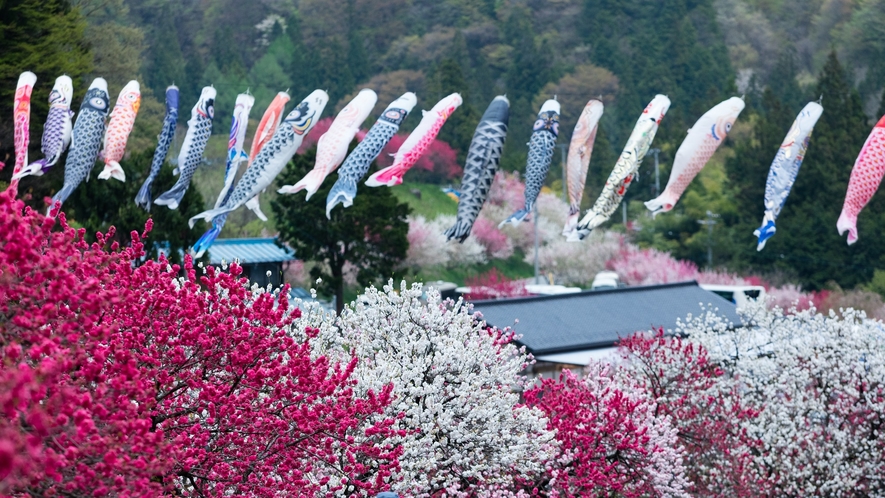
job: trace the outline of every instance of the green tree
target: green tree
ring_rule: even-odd
[[[465,80],[462,68],[458,61],[453,58],[445,58],[431,71],[426,84],[426,93],[431,101],[437,101],[452,93],[457,92],[462,96],[463,104],[448,119],[438,136],[440,140],[449,143],[458,154],[458,161],[463,165],[476,126],[480,117],[471,103],[471,97],[469,88]]]
[[[142,232],[148,218],[153,218],[153,226],[149,241],[146,245],[149,257],[156,257],[159,249],[165,249],[170,260],[180,262],[182,253],[187,251],[207,228],[202,220],[191,230],[188,225],[188,219],[204,210],[204,201],[198,190],[193,185],[189,188],[177,210],[171,210],[163,206],[154,205],[149,214],[134,203],[134,199],[150,167],[153,151],[148,150],[134,155],[121,162],[127,177],[127,182],[97,180],[93,171],[90,180],[82,183],[65,203],[62,208],[70,222],[75,226],[86,228],[86,236],[93,239],[96,232],[106,232],[113,225],[116,229],[115,241],[128,244],[130,231]],[[154,198],[175,184],[171,166],[165,165],[153,185]]]
[[[364,287],[391,276],[406,255],[408,248],[408,225],[406,218],[410,211],[408,205],[398,202],[388,188],[369,188],[362,186],[351,207],[344,209],[337,207],[331,212],[331,220],[327,220],[325,214],[326,198],[338,175],[333,175],[326,179],[321,188],[307,201],[300,195],[286,195],[277,197],[271,204],[276,217],[280,238],[294,248],[298,257],[315,264],[310,272],[312,278],[321,278],[330,285],[336,300],[337,311],[341,313],[344,303],[344,265],[349,262],[357,271],[356,281]],[[316,147],[295,157],[281,174],[278,181],[284,184],[294,184],[312,169],[315,159]]]
[[[860,215],[858,225],[860,240],[852,247],[847,246],[844,236],[838,236],[835,226],[843,203],[852,166],[870,130],[858,92],[851,87],[835,52],[831,52],[821,72],[812,99],[822,95],[823,114],[815,127],[806,156],[791,193],[777,223],[778,231],[761,252],[755,252],[753,239],[746,233],[758,227],[763,209],[764,183],[768,167],[794,115],[769,92],[764,106],[766,113],[757,123],[752,144],[738,146],[735,156],[729,163],[729,173],[735,188],[735,200],[739,207],[740,221],[734,224],[735,234],[734,243],[744,248],[735,252],[735,267],[768,270],[778,269],[798,276],[802,284],[811,289],[822,289],[832,280],[845,289],[872,280],[875,268],[885,267],[885,236],[881,229],[885,221],[885,197],[877,194]]]
[[[617,149],[625,142],[643,108],[658,93],[669,96],[672,104],[655,138],[655,147],[675,151],[685,136],[685,131],[708,109],[734,92],[734,73],[730,65],[727,49],[718,30],[713,0],[665,0],[654,2],[639,0],[585,0],[581,15],[574,19],[589,49],[592,63],[608,69],[618,77],[619,89],[617,101],[606,108],[604,125]],[[640,175],[630,192],[650,195],[654,175]],[[670,164],[670,156],[666,154],[660,157],[665,164]],[[665,170],[661,172],[665,179],[669,171]]]
[[[85,93],[85,88],[80,79],[92,69],[92,57],[84,37],[85,22],[77,9],[72,9],[66,0],[7,0],[0,2],[0,117],[0,161],[13,153],[12,109],[17,81],[20,73],[28,70],[34,72],[38,79],[32,96],[31,133],[30,141],[33,151],[38,151],[42,129],[48,110],[47,97],[56,77],[67,73],[75,82],[75,100]],[[11,175],[12,167],[7,167],[3,172],[5,180]]]
[[[548,43],[537,41],[529,12],[521,7],[514,7],[502,27],[504,41],[513,49],[510,53],[511,60],[505,76],[507,95],[511,103],[510,114],[510,124],[501,162],[502,168],[511,170],[524,168],[526,157],[525,143],[529,140],[531,133],[531,125],[539,108],[532,109],[532,100],[546,83],[557,78],[552,69],[553,55]],[[548,94],[544,99],[554,97]]]
[[[177,32],[174,25],[171,10],[165,5],[160,14],[156,17],[154,29],[148,32],[149,46],[146,55],[144,76],[147,84],[155,95],[165,95],[165,89],[174,83],[181,85],[185,80],[184,70],[185,62]]]

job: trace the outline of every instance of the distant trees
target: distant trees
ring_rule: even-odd
[[[456,58],[448,57],[435,66],[428,75],[426,87],[426,97],[423,107],[428,109],[439,100],[452,93],[460,93],[464,103],[454,112],[438,135],[438,139],[449,144],[456,150],[458,162],[463,164],[474,132],[482,111],[478,111],[471,103],[470,85],[467,84],[461,64]]]
[[[75,102],[85,93],[85,87],[76,83],[80,77],[92,70],[92,58],[84,32],[86,25],[79,11],[72,8],[66,0],[10,0],[0,4],[0,106],[0,162],[8,154],[13,155],[12,113],[13,99],[19,74],[28,69],[39,77],[32,98],[31,137],[32,150],[38,150],[42,131],[42,125],[48,111],[47,97],[56,77],[66,73],[75,80]],[[3,171],[4,178],[8,179],[11,174],[11,166]]]
[[[850,248],[834,229],[846,194],[850,171],[870,129],[858,92],[853,89],[835,53],[831,52],[819,76],[816,88],[806,94],[806,100],[817,100],[821,95],[824,112],[816,126],[804,161],[790,196],[778,221],[778,231],[762,252],[753,251],[751,232],[758,227],[763,212],[764,184],[769,166],[798,109],[790,109],[774,97],[774,90],[769,90],[764,94],[761,111],[755,121],[752,138],[736,146],[736,153],[727,163],[729,178],[735,190],[733,195],[739,217],[733,225],[735,246],[733,264],[738,267],[764,269],[778,268],[796,274],[803,284],[813,289],[821,289],[831,280],[846,288],[869,281],[875,269],[885,267],[885,236],[880,228],[885,222],[885,197],[877,194],[859,217],[859,242]]]

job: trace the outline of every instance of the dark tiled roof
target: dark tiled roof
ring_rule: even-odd
[[[740,325],[741,321],[735,310],[735,305],[724,298],[700,288],[695,281],[679,283],[584,292],[571,294],[484,301],[474,301],[474,309],[482,314],[487,323],[499,327],[512,326],[516,333],[522,335],[520,342],[535,354],[551,354],[613,346],[614,342],[635,332],[660,327],[672,332],[678,319],[684,319],[690,314],[696,316],[702,312],[702,305],[709,309],[715,308],[732,323]]]
[[[278,246],[273,238],[245,238],[241,239],[217,239],[208,250],[211,265],[219,265],[223,261],[230,263],[236,259],[242,264],[270,263],[291,261],[295,259],[295,254],[291,249]]]

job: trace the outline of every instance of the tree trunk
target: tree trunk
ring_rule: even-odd
[[[330,282],[334,287],[336,312],[339,316],[343,310],[344,304],[344,291],[343,268],[343,259],[337,258],[333,258],[330,262],[330,266],[332,277],[332,282]]]

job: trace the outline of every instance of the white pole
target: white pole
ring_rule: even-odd
[[[534,236],[534,283],[539,285],[539,248],[538,225],[538,217],[537,202],[535,202],[533,206],[533,214]]]

